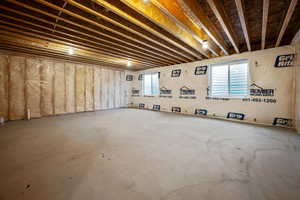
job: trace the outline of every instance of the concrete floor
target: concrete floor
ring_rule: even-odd
[[[300,137],[291,131],[279,128],[258,127],[251,125],[165,113],[127,109],[67,115],[45,118],[28,121],[20,121],[10,122],[0,127],[0,200],[130,200],[286,200],[300,200]]]

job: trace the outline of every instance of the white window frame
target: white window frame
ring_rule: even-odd
[[[250,63],[248,59],[241,59],[243,60],[238,60],[227,62],[223,62],[209,65],[209,79],[208,83],[209,93],[209,97],[214,98],[240,99],[245,98],[249,98],[250,96],[250,83],[251,79],[250,74],[250,70],[249,63]],[[230,76],[230,65],[237,64],[241,64],[243,63],[247,63],[247,95],[241,95],[239,96],[235,95],[231,96],[230,93],[230,84],[228,84],[228,90],[229,95],[227,96],[222,96],[212,95],[211,80],[212,82],[212,67],[215,67],[224,65],[228,65],[229,69],[228,72]],[[230,77],[228,75],[228,83],[229,81]]]
[[[159,72],[145,72],[147,73],[143,73],[143,80],[141,81],[142,95],[148,97],[146,96],[150,97],[148,96],[154,97],[159,95],[160,91],[160,83]],[[145,92],[144,87],[145,75],[149,75],[150,74],[157,74],[158,76],[158,90],[157,94],[152,94],[152,82],[151,84],[151,95],[145,95],[144,90]],[[151,80],[152,81],[152,77]]]

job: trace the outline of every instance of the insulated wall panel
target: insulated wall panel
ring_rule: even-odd
[[[85,91],[86,111],[93,111],[94,109],[93,92],[93,67],[86,66],[86,78]]]
[[[25,83],[24,85],[25,79],[24,81],[25,73],[25,59],[24,57],[20,57],[12,56],[11,58],[10,56],[9,67],[9,100],[10,98],[9,107],[9,120],[13,120],[24,119],[25,117]]]
[[[0,116],[7,120],[12,120],[25,119],[30,110],[30,116],[34,118],[59,114],[89,111],[120,107],[122,101],[127,98],[122,95],[125,88],[121,89],[125,83],[121,79],[125,80],[125,76],[124,72],[119,71],[109,68],[80,64],[66,63],[56,60],[41,58],[34,56],[10,56],[10,54],[0,54]]]
[[[131,88],[131,86],[130,88],[127,80],[126,82],[126,77],[127,73],[123,72],[122,75],[123,76],[122,79],[123,84],[123,88],[124,96],[123,94],[124,98],[124,106],[127,107],[129,103],[129,91]]]
[[[296,91],[295,98],[296,96],[295,102],[296,106],[295,107],[295,119],[296,117],[295,125],[299,135],[300,133],[300,55],[300,38],[299,36],[297,41],[295,41],[295,42],[296,58],[295,62],[294,62],[296,70],[295,74],[296,80]]]
[[[102,102],[101,100],[102,109],[107,109],[108,107],[108,87],[109,89],[108,84],[109,84],[108,81],[108,70],[103,68],[101,71],[101,96]]]
[[[99,67],[95,67],[94,76],[94,96],[95,110],[100,110],[101,108],[101,69]]]
[[[120,90],[120,98],[121,96],[120,101],[121,101],[120,104],[121,107],[125,107],[126,103],[125,102],[125,93],[126,95],[125,86],[125,73],[126,72],[122,71],[120,73],[120,79],[121,83]]]
[[[65,63],[65,79],[66,91],[65,89],[66,95],[66,112],[69,113],[74,113],[75,111],[75,65],[70,63]]]
[[[55,63],[54,66],[55,71],[54,82],[54,106],[55,104],[54,110],[55,114],[61,114],[65,113],[65,84],[64,67],[64,63]]]
[[[119,108],[120,106],[120,72],[118,71],[116,71],[114,72],[115,76],[115,81],[113,82],[115,82],[114,86],[115,84],[115,91],[114,89],[115,96],[114,94],[115,98],[115,108]]]
[[[0,55],[0,98],[0,117],[2,117],[5,119],[3,120],[8,120],[8,56]]]
[[[53,91],[54,69],[54,65],[53,61],[52,61],[45,60],[41,61],[41,107],[41,115],[44,116],[53,115],[54,108],[53,105]]]
[[[292,127],[294,119],[294,98],[295,68],[298,67],[296,63],[292,63],[289,59],[286,59],[286,55],[295,54],[295,49],[291,46],[287,46],[276,48],[263,50],[210,59],[189,63],[150,69],[144,71],[134,72],[134,81],[126,81],[131,84],[130,94],[131,102],[137,108],[141,103],[145,104],[145,108],[152,109],[154,104],[159,105],[161,111],[172,112],[172,107],[180,107],[181,113],[186,114],[204,115],[233,120],[242,120],[253,123],[261,123],[270,125],[287,126]],[[229,62],[240,61],[242,60],[247,62],[249,68],[248,95],[237,98],[219,97],[212,97],[209,93],[210,86],[209,79],[211,65]],[[142,87],[141,81],[137,80],[140,74],[160,71],[160,78],[159,85],[161,94],[153,97],[145,96],[141,95]],[[292,64],[288,67],[279,67],[275,64],[278,60],[286,64]],[[132,95],[132,89],[139,90],[140,95]],[[174,71],[180,72],[177,77],[171,76]],[[163,92],[167,90],[171,92],[168,95]]]
[[[109,75],[108,84],[109,88],[108,91],[109,96],[108,99],[109,97],[109,101],[108,108],[110,109],[114,108],[115,101],[114,94],[114,72],[113,70],[109,70],[108,75]]]
[[[40,76],[40,72],[41,64],[40,59],[35,59],[29,58],[27,59],[26,60],[26,73],[25,77],[26,77],[25,83],[26,83],[25,93],[26,101],[26,108],[30,110],[30,114],[32,118],[36,118],[41,116],[40,106],[41,104],[41,86],[40,81],[41,83]]]
[[[85,110],[85,70],[84,66],[80,65],[76,65],[76,79],[75,83],[76,87],[75,86],[76,90],[76,112],[84,112]]]

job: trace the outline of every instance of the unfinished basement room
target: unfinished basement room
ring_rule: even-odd
[[[300,200],[300,0],[0,0],[0,200]]]

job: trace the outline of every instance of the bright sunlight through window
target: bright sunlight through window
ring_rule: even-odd
[[[146,73],[145,75],[144,73],[144,78],[142,82],[143,86],[142,85],[143,90],[143,94],[146,96],[154,96],[158,95],[159,91],[159,74],[157,73]]]
[[[210,68],[210,97],[231,98],[243,98],[249,96],[249,83],[248,63],[247,59],[242,61],[238,61],[230,63],[211,65]]]

